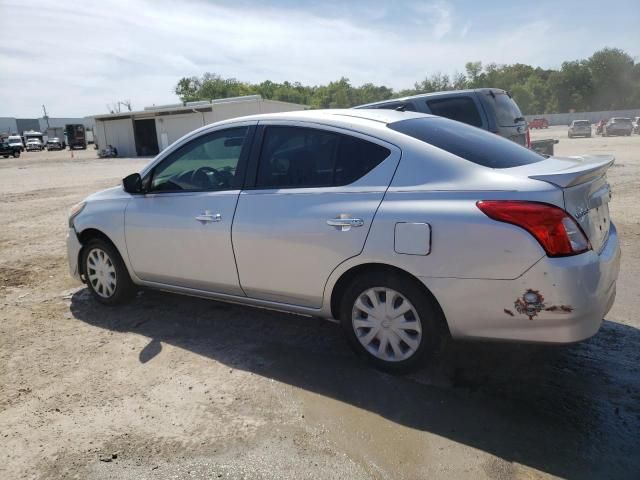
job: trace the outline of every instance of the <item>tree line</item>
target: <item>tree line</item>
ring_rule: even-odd
[[[366,103],[422,93],[471,88],[496,87],[510,91],[524,114],[563,113],[571,111],[593,111],[640,108],[640,65],[628,53],[616,48],[605,48],[596,52],[587,59],[562,62],[560,69],[544,69],[520,63],[501,65],[493,63],[485,65],[478,61],[465,63],[465,73],[457,73],[451,76],[439,72],[426,76],[422,81],[414,83],[414,88],[397,91],[388,87],[371,83],[355,86],[345,77],[327,84],[310,86],[288,81],[280,83],[267,80],[256,84],[241,81],[235,78],[225,78],[213,73],[206,73],[200,77],[183,77],[176,85],[175,92],[183,102],[257,94],[264,98],[308,105],[313,108],[346,108]]]

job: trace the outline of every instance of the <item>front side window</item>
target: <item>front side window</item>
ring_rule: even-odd
[[[454,97],[430,100],[426,102],[431,112],[435,115],[447,118],[469,124],[478,127],[482,127],[482,120],[475,103],[470,97]]]
[[[235,177],[241,153],[247,137],[248,127],[239,127],[216,132],[196,138],[163,160],[153,171],[150,191],[215,191],[232,189],[236,186]]]
[[[358,138],[333,132],[309,128],[272,126],[266,128],[259,163],[256,188],[300,188],[338,186],[350,184],[363,176],[389,156],[391,150]]]

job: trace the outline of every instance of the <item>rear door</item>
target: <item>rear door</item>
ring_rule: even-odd
[[[400,157],[400,149],[376,139],[352,132],[314,124],[270,121],[262,123],[258,134],[259,151],[254,155],[248,176],[253,188],[241,191],[232,229],[232,238],[241,286],[246,295],[253,298],[317,308],[321,306],[325,283],[331,273],[339,264],[361,252],[377,209],[392,178]]]

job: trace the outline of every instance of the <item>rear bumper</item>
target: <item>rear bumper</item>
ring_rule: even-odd
[[[438,300],[447,319],[452,336],[458,338],[493,339],[545,343],[570,343],[580,341],[593,336],[599,329],[603,319],[613,305],[620,262],[620,250],[617,232],[613,224],[606,244],[599,254],[592,251],[572,257],[556,258],[544,257],[520,277],[513,280],[447,279],[421,278]]]
[[[69,228],[66,241],[67,245],[67,255],[70,273],[72,277],[79,281],[82,281],[79,271],[79,256],[82,246],[77,237],[75,230],[71,228]]]

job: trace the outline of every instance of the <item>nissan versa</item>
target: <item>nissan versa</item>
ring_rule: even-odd
[[[110,306],[130,299],[139,286],[339,320],[353,347],[376,366],[398,371],[410,368],[435,349],[442,337],[557,343],[577,342],[595,334],[614,300],[620,259],[618,236],[609,216],[610,189],[605,173],[613,163],[612,156],[545,157],[501,137],[463,123],[419,113],[384,110],[333,110],[261,115],[215,123],[188,134],[158,155],[146,168],[123,179],[123,186],[96,193],[74,207],[69,218],[68,253],[71,273],[85,282],[97,300]]]

